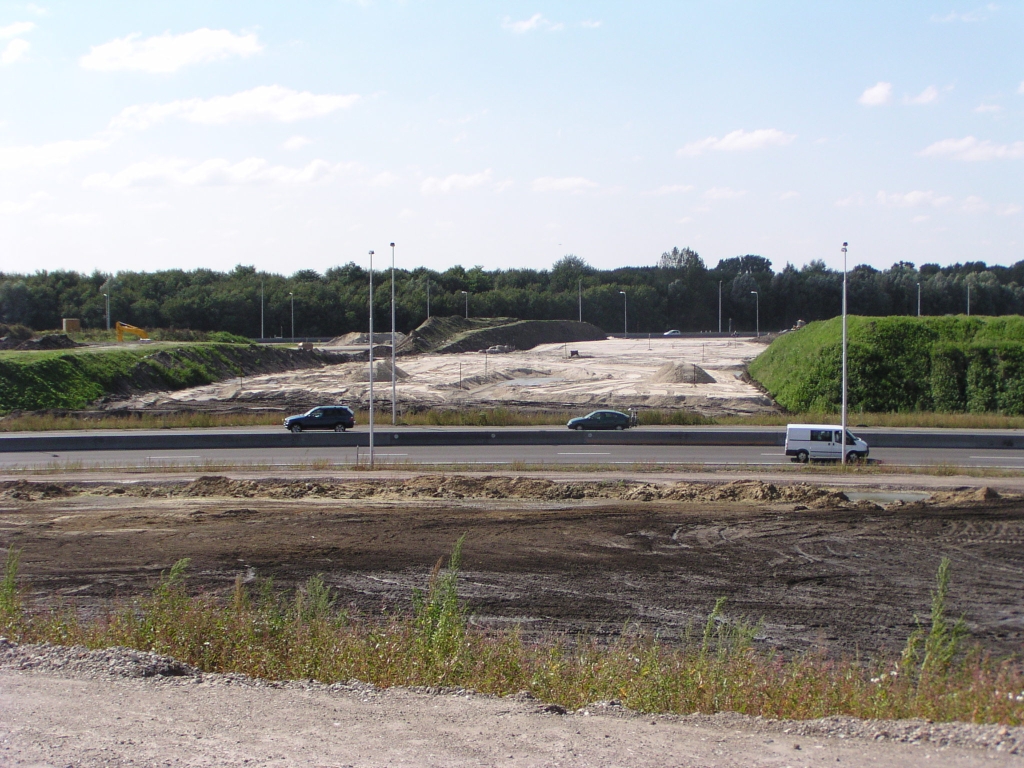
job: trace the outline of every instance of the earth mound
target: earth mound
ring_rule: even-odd
[[[374,381],[390,381],[392,370],[390,361],[385,360],[374,363]],[[346,381],[353,382],[360,382],[369,381],[369,364],[363,364],[357,366],[344,377]],[[408,379],[410,374],[396,366],[395,369],[396,379],[401,380]]]
[[[369,344],[369,333],[361,332],[351,332],[334,338],[327,342],[324,346],[362,346]],[[391,334],[389,330],[386,332],[375,332],[373,335],[373,341],[374,345],[390,345],[391,341]],[[395,341],[396,347],[400,347],[404,344],[408,337],[406,334],[396,331],[395,336]]]
[[[701,367],[691,363],[666,363],[651,377],[651,382],[658,383],[709,384],[713,384],[717,381]]]
[[[36,338],[32,338],[21,342],[12,347],[4,347],[11,348],[21,351],[70,349],[85,346],[74,341],[70,337],[65,334],[47,334]]]
[[[446,353],[474,352],[495,347],[506,347],[512,350],[527,350],[542,344],[563,343],[603,340],[608,336],[603,330],[589,323],[561,320],[518,320],[510,318],[464,318],[458,317],[438,318],[432,317],[410,334],[409,343],[399,350],[403,353],[423,352]]]

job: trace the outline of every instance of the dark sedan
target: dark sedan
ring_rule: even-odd
[[[342,432],[354,426],[355,420],[353,411],[348,406],[323,406],[313,408],[304,414],[287,417],[284,421],[284,426],[295,434],[308,429],[327,429]]]
[[[569,429],[580,430],[593,430],[606,429],[623,430],[628,428],[632,425],[630,416],[621,412],[610,410],[598,410],[584,416],[571,419],[567,424]]]

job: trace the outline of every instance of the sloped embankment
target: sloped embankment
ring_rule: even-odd
[[[923,411],[1024,414],[1024,317],[848,317],[849,404],[856,410],[883,412],[919,410]],[[841,318],[834,318],[782,335],[748,365],[751,376],[761,383],[778,403],[791,412],[837,410],[841,401]]]
[[[459,317],[431,317],[409,335],[409,342],[399,351],[403,353],[419,352],[452,353],[476,351],[498,345],[507,346],[519,350],[527,350],[542,344],[602,340],[608,336],[605,332],[592,324],[565,320],[519,320],[508,318],[467,319]]]
[[[211,343],[196,343],[167,347],[154,351],[150,348],[80,350],[61,352],[9,353],[0,359],[0,413],[54,409],[83,409],[97,402],[153,391],[177,390],[211,383],[235,377],[317,367],[351,360],[349,356],[254,345]]]

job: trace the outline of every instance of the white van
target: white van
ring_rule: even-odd
[[[802,463],[812,460],[842,460],[842,426],[811,424],[789,424],[787,428],[785,450],[785,454]],[[847,461],[866,458],[870,452],[866,442],[847,431],[846,438]]]

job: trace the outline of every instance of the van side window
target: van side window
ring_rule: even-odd
[[[811,430],[811,441],[822,442],[832,442],[832,430]]]
[[[834,438],[834,442],[841,443],[842,441],[842,432],[840,429],[839,431],[835,431]]]

